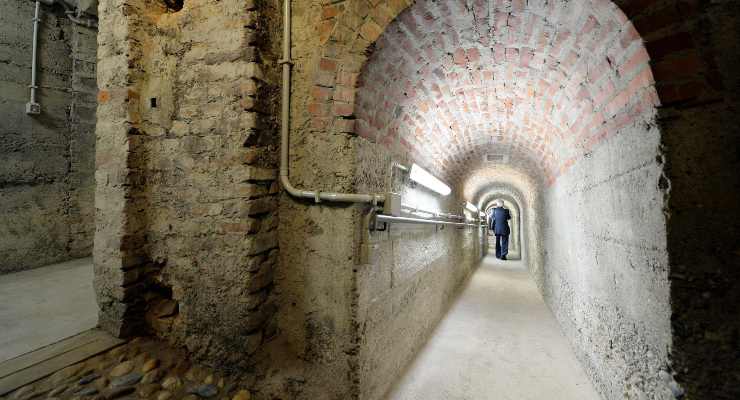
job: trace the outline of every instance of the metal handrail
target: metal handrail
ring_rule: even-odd
[[[475,224],[477,223],[449,222],[451,221],[438,220],[421,218],[401,217],[397,217],[383,214],[379,214],[375,216],[375,222],[396,223],[421,224],[434,225],[446,225],[464,227],[464,226],[481,227],[486,225],[482,222]]]
[[[409,210],[413,212],[422,212],[422,213],[434,215],[435,217],[439,217],[451,219],[457,219],[462,220],[466,218],[464,216],[441,212],[428,210],[406,204],[402,204],[401,207],[403,209]]]

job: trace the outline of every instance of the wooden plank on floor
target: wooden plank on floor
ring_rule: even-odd
[[[0,363],[0,397],[18,388],[48,376],[59,370],[87,359],[124,343],[125,341],[115,338],[100,330],[93,329],[34,351]]]

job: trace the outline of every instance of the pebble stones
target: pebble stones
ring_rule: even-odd
[[[93,372],[84,376],[78,381],[78,385],[86,385],[94,381],[99,378],[101,376],[97,373]]]
[[[126,386],[124,387],[110,388],[102,393],[104,399],[111,400],[119,398],[125,396],[134,392],[136,387],[130,386]]]
[[[133,372],[128,374],[115,378],[111,380],[110,385],[113,388],[135,385],[137,383],[142,379],[143,375],[137,372]]]
[[[93,385],[100,390],[101,390],[107,387],[108,385],[108,379],[104,377],[101,377],[94,381]]]
[[[182,381],[177,377],[173,376],[168,376],[162,383],[162,387],[167,390],[172,390],[177,388],[182,385]]]
[[[142,379],[141,383],[146,384],[151,383],[155,383],[162,379],[164,372],[159,368],[146,372]]]
[[[141,398],[148,398],[158,391],[159,391],[160,387],[158,384],[143,384],[138,386],[137,393]]]
[[[172,393],[168,391],[159,391],[156,396],[156,400],[168,400],[172,397]]]
[[[133,361],[125,361],[121,363],[112,369],[109,374],[112,377],[120,377],[130,373],[134,369],[134,365]]]
[[[245,390],[241,390],[235,394],[232,399],[233,400],[251,400],[251,395],[249,391]]]
[[[210,398],[216,396],[218,393],[218,386],[211,384],[205,384],[189,389],[188,393],[192,394],[196,394],[199,398]]]
[[[204,370],[196,366],[192,366],[185,374],[185,378],[190,381],[194,382],[198,382],[202,380],[203,379],[205,375],[205,371]]]
[[[75,395],[80,397],[96,395],[98,393],[98,389],[94,387],[86,387],[76,392]]]
[[[73,377],[79,375],[83,368],[84,368],[84,364],[76,364],[65,368],[53,374],[50,381],[54,384],[58,384],[64,382]]]
[[[157,359],[147,359],[149,360],[145,361],[141,369],[141,373],[146,373],[157,368],[159,364],[159,360]]]

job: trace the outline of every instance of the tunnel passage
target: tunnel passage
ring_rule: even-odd
[[[533,225],[527,228],[534,242],[528,262],[530,270],[599,391],[608,399],[649,394],[671,395],[668,353],[671,343],[665,221],[662,213],[664,194],[658,183],[662,176],[660,134],[655,122],[658,99],[646,49],[635,29],[616,5],[607,1],[499,2],[419,1],[394,19],[370,48],[372,52],[359,77],[355,110],[358,135],[384,148],[395,157],[414,161],[456,185],[464,199],[483,206],[481,197],[486,187],[506,180],[509,186],[529,194]]]

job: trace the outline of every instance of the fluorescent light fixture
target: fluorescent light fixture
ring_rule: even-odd
[[[451,191],[450,187],[440,180],[422,168],[415,164],[413,164],[409,175],[410,179],[424,186],[433,191],[445,196],[449,195]]]
[[[466,202],[466,205],[465,205],[468,210],[474,213],[476,213],[478,212],[478,208],[474,206],[474,205],[469,202]]]

